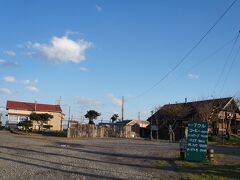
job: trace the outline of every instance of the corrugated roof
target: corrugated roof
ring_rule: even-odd
[[[7,101],[6,109],[24,110],[33,111],[39,111],[56,112],[62,112],[62,110],[60,106],[60,105],[43,104],[35,103],[26,102],[12,101]]]

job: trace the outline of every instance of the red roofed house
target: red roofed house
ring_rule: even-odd
[[[60,105],[41,104],[37,103],[22,102],[14,101],[7,101],[6,109],[8,112],[7,116],[8,116],[6,124],[6,126],[12,128],[16,128],[17,123],[24,120],[29,117],[30,114],[34,112],[37,113],[47,113],[53,115],[53,118],[46,124],[52,125],[52,126],[51,130],[58,131],[62,130],[63,128],[62,122],[64,118],[64,114],[62,112]],[[35,122],[33,124],[33,129],[38,129],[39,125]]]

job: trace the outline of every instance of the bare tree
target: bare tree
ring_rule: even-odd
[[[225,115],[226,127],[226,134],[228,139],[230,139],[232,132],[231,126],[232,122],[233,119],[236,118],[236,114],[238,110],[239,112],[239,108],[240,102],[238,98],[234,99],[232,98],[228,103],[226,109]]]
[[[177,121],[180,121],[186,117],[190,112],[191,114],[192,109],[188,105],[182,104],[174,104],[170,105],[166,105],[161,108],[160,111],[159,115],[162,120],[163,118],[163,125],[168,128],[169,132],[170,140],[173,141],[175,140],[175,130],[177,126],[176,125]]]
[[[160,115],[162,119],[164,119],[165,124],[168,126],[168,125],[172,125],[173,128],[178,120],[182,119],[188,115],[191,111],[191,109],[190,107],[183,104],[174,104],[172,105],[166,105],[161,108],[161,115]]]
[[[200,120],[209,122],[211,119],[213,114],[215,109],[214,108],[213,102],[208,102],[210,103],[198,103],[195,105],[194,106],[195,109],[197,113],[197,118],[201,119]]]
[[[216,106],[216,103],[214,100],[208,101],[207,100],[203,102],[199,102],[195,104],[193,104],[196,114],[195,118],[200,120],[202,121],[206,121],[208,123],[208,127],[210,127],[212,131],[212,134],[218,134],[217,125],[218,116],[220,109],[221,111],[220,106]],[[215,102],[215,104],[213,103]]]

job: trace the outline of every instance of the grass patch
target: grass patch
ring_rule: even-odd
[[[223,158],[227,155],[220,153],[214,153],[214,158],[216,159]]]
[[[164,167],[168,167],[170,166],[174,168],[179,174],[181,178],[181,179],[186,180],[220,180],[235,179],[239,179],[240,175],[240,162],[237,164],[233,164],[228,162],[228,164],[220,163],[218,161],[219,159],[223,159],[228,158],[228,155],[219,153],[214,154],[214,156],[215,161],[213,162],[209,161],[197,162],[184,161],[178,158],[161,159],[157,161],[159,168]]]
[[[235,145],[240,145],[240,136],[238,135],[231,135],[229,139],[226,137],[224,137],[224,144]],[[222,144],[222,138],[219,136],[210,136],[208,139],[208,141],[213,143]]]
[[[179,160],[175,161],[177,169],[181,176],[181,179],[184,179],[189,180],[187,179],[195,180],[199,180],[203,179],[208,180],[223,180],[231,178],[232,179],[236,179],[240,177],[240,166],[238,165],[217,165],[213,163],[207,162],[194,162],[182,161]]]
[[[167,165],[169,163],[165,160],[158,160],[157,163],[158,165],[163,166]]]

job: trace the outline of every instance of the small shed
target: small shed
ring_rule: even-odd
[[[128,126],[132,127],[131,128],[132,136],[133,138],[138,137],[144,138],[146,137],[148,133],[145,131],[147,131],[147,127],[149,124],[149,122],[148,121],[140,120],[136,120],[132,119],[134,120],[126,120],[117,122],[116,124]]]

